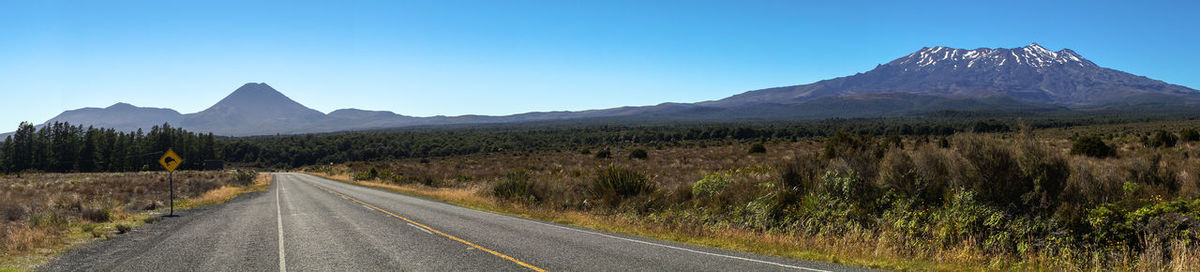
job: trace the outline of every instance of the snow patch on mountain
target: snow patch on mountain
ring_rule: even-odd
[[[920,70],[946,67],[950,69],[966,69],[980,67],[997,69],[1010,61],[1017,64],[1037,68],[1044,68],[1056,65],[1073,65],[1081,67],[1091,67],[1095,65],[1067,48],[1056,52],[1047,49],[1036,43],[1024,47],[1011,49],[999,48],[981,48],[973,50],[957,49],[940,46],[924,48],[907,56],[888,63],[888,65],[901,66],[915,66]]]

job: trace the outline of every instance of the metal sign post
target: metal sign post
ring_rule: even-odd
[[[173,216],[173,209],[174,205],[173,202],[174,198],[173,173],[177,167],[181,164],[182,158],[175,153],[170,147],[167,152],[160,158],[159,163],[169,172],[170,200],[170,211],[168,216]]]
[[[173,202],[174,198],[173,179],[173,171],[169,173],[169,181],[170,199],[169,203],[170,207],[169,215],[173,217]]]

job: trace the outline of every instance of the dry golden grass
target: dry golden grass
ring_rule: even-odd
[[[164,211],[168,196],[166,175],[160,172],[138,172],[134,173],[79,173],[63,174],[53,173],[0,176],[0,188],[4,188],[4,198],[0,200],[0,270],[29,270],[46,261],[54,254],[99,239],[106,239],[118,234],[118,228],[134,227],[151,221]],[[240,185],[233,172],[212,172],[182,171],[174,174],[177,198],[176,209],[221,203],[243,193],[264,190],[269,186],[270,176],[262,173],[252,185]]]
[[[202,195],[186,199],[177,204],[177,207],[186,208],[211,205],[223,203],[232,199],[237,196],[248,192],[263,191],[267,189],[274,177],[269,174],[258,174],[252,184],[244,186],[234,185],[224,185],[219,188],[206,192]]]

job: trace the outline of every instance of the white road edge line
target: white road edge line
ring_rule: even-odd
[[[407,224],[412,227],[422,231],[428,234],[430,234],[432,235],[433,233],[427,229],[419,227],[419,226],[414,225],[410,223]]]
[[[728,255],[708,252],[673,246],[620,237],[596,232],[582,230],[536,221],[529,220],[532,222],[557,228],[563,229],[610,238],[661,247],[695,253],[728,258],[778,266],[787,268],[819,272],[831,272],[833,271],[797,266],[791,265],[767,261]]]
[[[274,180],[277,188],[276,193],[277,218],[278,240],[279,266],[279,272],[286,272],[286,263],[284,247],[284,240],[282,220],[280,200],[280,191],[282,191],[282,184],[278,180]]]
[[[793,269],[817,272],[831,272],[833,271],[805,267],[785,264],[748,258],[708,252],[696,250],[674,246],[655,243],[615,236],[597,232],[588,231],[561,226],[521,217],[514,217],[526,221],[562,229],[588,234],[632,242],[671,249],[694,253],[727,258],[776,266]],[[447,204],[451,206],[476,211],[504,216],[510,216],[508,215],[473,209]],[[322,180],[320,177],[318,181]],[[335,185],[337,182],[333,182]]]

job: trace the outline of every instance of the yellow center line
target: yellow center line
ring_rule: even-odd
[[[311,185],[330,193],[341,197],[378,211],[407,222],[416,226],[467,245],[473,248],[479,249],[522,266],[538,272],[545,272],[546,270],[521,261],[509,256],[475,244],[460,238],[445,233],[415,221],[388,211],[377,207],[352,197],[332,190],[320,185],[309,183]]]

